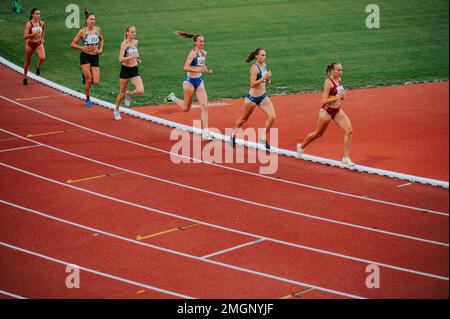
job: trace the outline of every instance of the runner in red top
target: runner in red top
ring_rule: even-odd
[[[323,105],[319,112],[319,117],[316,130],[309,134],[302,143],[297,145],[297,154],[299,158],[301,158],[306,147],[312,142],[324,134],[329,124],[333,120],[344,132],[344,155],[341,163],[350,166],[356,165],[351,160],[349,156],[352,142],[352,126],[349,118],[341,108],[341,101],[345,98],[346,94],[342,85],[341,84],[342,65],[339,63],[330,63],[326,69],[326,79],[324,84],[323,97]]]
[[[24,73],[23,84],[26,85],[28,84],[28,78],[27,76],[32,57],[35,51],[37,52],[39,57],[38,62],[36,66],[36,75],[40,76],[40,68],[46,57],[45,55],[44,42],[45,24],[40,19],[40,10],[37,8],[32,8],[29,20],[26,24],[24,29],[23,36],[26,42],[25,49],[25,56]]]

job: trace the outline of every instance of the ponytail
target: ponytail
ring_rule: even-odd
[[[340,63],[334,62],[333,63],[327,64],[326,68],[326,72],[325,77],[328,78],[330,76],[331,72],[335,67],[335,66],[339,64]]]
[[[260,52],[260,51],[264,50],[262,48],[258,48],[256,49],[250,53],[246,61],[248,63],[249,63],[256,58],[256,57]]]
[[[201,34],[193,34],[182,31],[176,31],[175,34],[182,38],[187,39],[192,39],[194,43],[196,42],[199,37],[203,37],[203,35]]]
[[[39,8],[33,8],[31,11],[29,19],[31,21],[33,18],[33,16],[36,11],[40,11]]]
[[[86,23],[87,26],[87,19],[92,15],[94,15],[94,13],[88,11],[86,7],[85,9],[85,13],[84,11],[85,15]]]

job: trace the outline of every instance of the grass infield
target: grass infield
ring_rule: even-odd
[[[368,29],[365,24],[367,14],[364,9],[370,2],[355,0],[265,0],[256,1],[213,0],[89,1],[22,0],[25,11],[21,16],[11,13],[11,0],[0,1],[0,55],[23,66],[24,54],[23,28],[32,7],[39,7],[47,29],[46,40],[47,61],[42,68],[43,76],[83,93],[78,52],[70,48],[70,42],[78,30],[65,28],[66,6],[72,3],[77,4],[83,13],[85,7],[96,14],[97,25],[102,28],[105,41],[104,53],[101,57],[101,85],[92,89],[93,96],[113,102],[118,92],[118,80],[120,65],[118,58],[120,44],[123,39],[125,25],[136,25],[142,63],[140,70],[146,89],[144,96],[133,99],[135,105],[160,104],[165,96],[172,91],[182,94],[183,68],[184,61],[192,45],[191,40],[182,40],[173,33],[178,30],[205,34],[208,54],[207,65],[216,73],[205,76],[209,99],[242,97],[248,90],[248,65],[245,60],[249,52],[258,47],[266,48],[268,68],[273,72],[272,84],[268,88],[270,94],[285,94],[321,90],[324,78],[324,65],[337,60],[345,66],[343,78],[346,88],[374,87],[408,83],[448,80],[448,68],[449,4],[447,0],[385,0],[375,1],[380,8],[381,29]],[[80,21],[84,26],[84,13]]]

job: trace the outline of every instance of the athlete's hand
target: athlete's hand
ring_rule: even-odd
[[[139,65],[143,63],[142,62],[138,57],[137,62]]]
[[[100,49],[98,51],[98,55],[102,55],[103,51],[104,50]]]
[[[209,69],[206,69],[206,73],[209,74],[213,74],[213,70]]]
[[[341,92],[337,94],[337,98],[338,96],[342,101],[346,96],[346,91],[341,91]]]
[[[264,79],[266,80],[270,79],[272,75],[272,73],[273,72],[269,71],[265,74]]]

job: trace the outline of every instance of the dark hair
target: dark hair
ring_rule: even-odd
[[[193,34],[181,31],[176,31],[175,33],[179,36],[185,39],[187,39],[192,38],[194,43],[198,41],[196,40],[200,37],[204,37],[203,36],[202,34]]]
[[[94,13],[90,12],[85,8],[85,16],[86,20],[91,16],[92,15],[94,15]],[[87,25],[87,21],[86,21],[86,25]]]
[[[32,20],[33,18],[33,16],[36,11],[40,11],[40,9],[38,8],[33,8],[31,11],[30,17],[29,20]]]
[[[328,77],[330,76],[332,69],[333,71],[335,67],[341,63],[335,62],[332,63],[328,64],[326,67],[326,72],[325,76]]]
[[[248,63],[249,63],[254,59],[255,59],[258,54],[259,56],[259,53],[264,49],[260,48],[258,48],[256,49],[250,53],[246,61]]]

